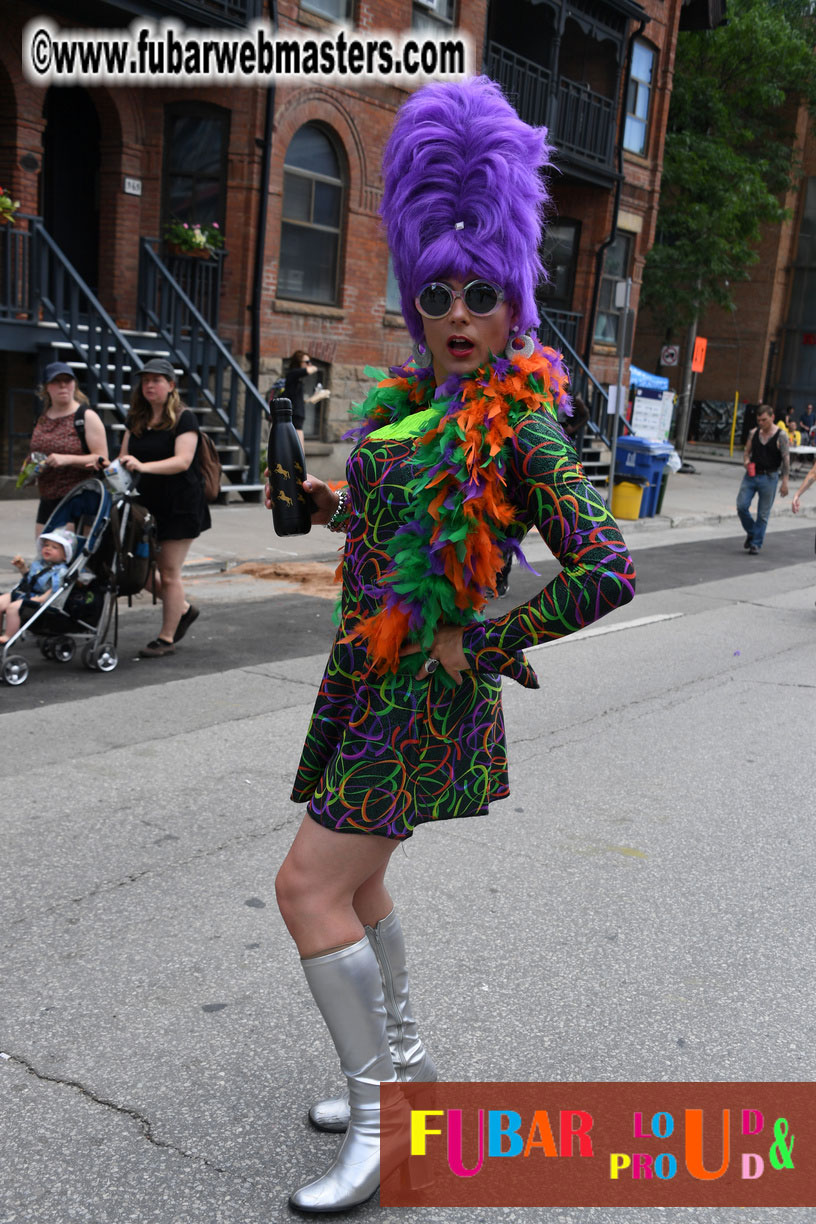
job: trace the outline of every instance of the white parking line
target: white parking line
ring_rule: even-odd
[[[679,613],[661,614],[638,618],[618,624],[604,625],[583,630],[549,642],[540,643],[525,649],[526,654],[542,649],[561,645],[576,640],[583,640],[589,637],[603,635],[659,622],[679,618],[685,614]]]

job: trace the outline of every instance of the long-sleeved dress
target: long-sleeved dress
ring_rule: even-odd
[[[342,619],[317,698],[293,789],[292,800],[307,803],[310,816],[333,831],[406,838],[422,822],[484,814],[490,801],[505,798],[509,792],[501,691],[501,674],[537,688],[535,675],[520,652],[527,647],[574,632],[632,599],[635,571],[620,532],[595,488],[586,480],[573,448],[550,410],[527,415],[506,444],[505,491],[516,512],[507,532],[517,540],[536,527],[563,569],[536,597],[493,620],[481,620],[474,611],[464,632],[463,649],[471,666],[456,687],[440,667],[428,680],[415,679],[424,655],[407,655],[396,671],[374,674],[363,642],[353,636],[356,625],[381,605],[383,576],[393,560],[385,548],[413,512],[413,489],[417,440],[441,413],[432,405],[395,424],[388,424],[368,434],[351,453],[346,469],[353,512],[348,528],[342,571]]]

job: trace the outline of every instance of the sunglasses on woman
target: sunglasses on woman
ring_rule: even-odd
[[[486,280],[476,279],[465,285],[461,291],[456,291],[445,282],[431,282],[423,287],[415,299],[415,305],[420,314],[429,319],[439,319],[445,317],[451,310],[456,299],[460,298],[469,312],[476,316],[487,316],[495,312],[505,299],[503,290],[498,286]]]

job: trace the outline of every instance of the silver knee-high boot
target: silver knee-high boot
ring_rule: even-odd
[[[404,937],[396,910],[392,912],[373,927],[366,926],[365,930],[378,961],[383,984],[387,1021],[388,1040],[393,1064],[398,1080],[432,1082],[437,1080],[436,1068],[420,1038],[410,1004]],[[349,1119],[349,1103],[347,1093],[338,1097],[318,1102],[311,1107],[308,1118],[319,1129],[340,1133],[347,1128]]]
[[[379,1186],[380,1083],[396,1080],[386,1033],[386,1014],[382,983],[378,961],[367,938],[363,937],[355,944],[301,962],[309,987],[328,1028],[348,1084],[350,1117],[348,1129],[335,1162],[322,1176],[297,1190],[289,1199],[291,1207],[308,1212],[341,1211],[366,1201]]]

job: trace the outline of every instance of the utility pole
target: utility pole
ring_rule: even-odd
[[[624,396],[623,379],[623,369],[626,356],[626,344],[632,283],[632,279],[628,278],[624,281],[618,281],[615,287],[615,306],[624,310],[620,318],[620,329],[618,337],[618,368],[614,415],[612,425],[609,490],[608,504],[611,505],[614,486],[616,456],[620,414]]]
[[[698,329],[699,310],[695,310],[694,316],[688,330],[685,349],[682,388],[678,403],[678,408],[674,442],[675,448],[683,459],[688,432],[693,396],[693,386],[696,381],[692,369],[693,358]],[[698,279],[698,291],[701,285]]]

